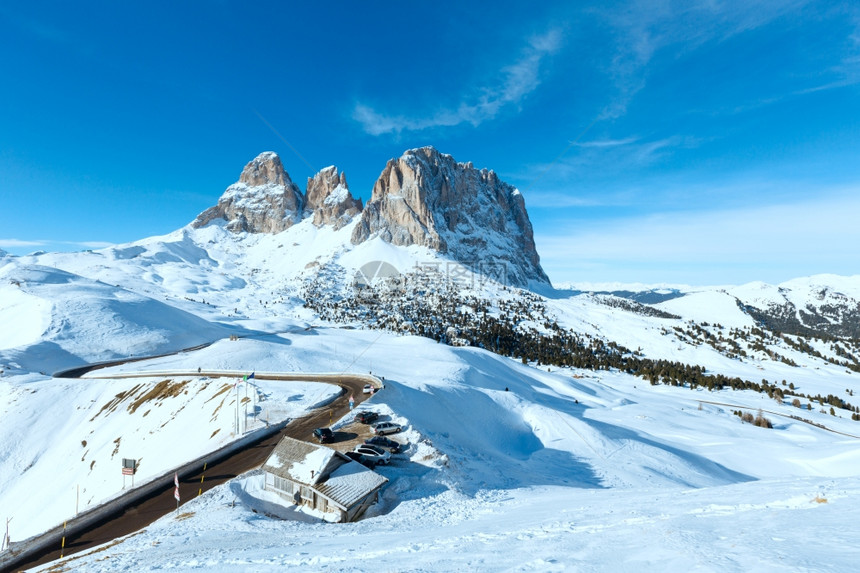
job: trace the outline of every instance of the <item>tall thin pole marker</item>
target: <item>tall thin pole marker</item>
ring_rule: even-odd
[[[3,543],[0,543],[0,551],[11,546],[11,541],[9,533],[9,523],[13,518],[6,518],[6,529],[5,534],[3,539]]]
[[[176,500],[177,504],[177,513],[178,511],[180,502],[179,485],[178,475],[179,474],[175,473],[174,478],[175,489],[174,492],[174,496]]]
[[[202,495],[202,486],[204,481],[205,473],[207,466],[208,461],[204,463],[203,472],[201,475],[200,487],[199,489],[198,496]]]

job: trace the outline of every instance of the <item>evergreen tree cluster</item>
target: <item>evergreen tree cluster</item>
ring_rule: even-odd
[[[542,297],[527,291],[505,289],[492,300],[481,297],[455,283],[442,282],[432,285],[414,278],[358,288],[332,286],[344,283],[323,272],[305,283],[302,294],[306,306],[316,312],[321,320],[337,323],[348,323],[430,338],[444,344],[473,346],[529,363],[594,370],[617,370],[645,379],[650,383],[713,391],[726,389],[747,390],[765,394],[781,403],[787,395],[807,399],[860,414],[860,410],[835,395],[809,397],[795,390],[793,382],[787,389],[763,379],[759,382],[707,372],[704,367],[671,360],[647,358],[639,351],[634,352],[612,341],[562,328],[550,314]],[[718,324],[689,322],[662,332],[674,335],[688,344],[708,344],[726,355],[740,359],[750,352],[759,352],[789,364],[795,363],[772,349],[780,340],[795,350],[813,348],[801,336],[794,338],[756,328],[726,329]],[[840,341],[856,351],[857,341]],[[328,269],[327,273],[336,273],[338,269]]]

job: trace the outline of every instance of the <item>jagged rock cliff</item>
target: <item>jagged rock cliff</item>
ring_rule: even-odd
[[[331,166],[322,170],[312,178],[308,178],[306,196],[306,210],[313,212],[313,224],[317,226],[331,225],[337,230],[352,221],[353,217],[362,211],[362,201],[351,196],[344,173],[339,173],[335,166]]]
[[[304,199],[301,192],[285,171],[278,155],[273,152],[263,152],[246,165],[241,174],[238,182],[228,187],[216,205],[201,213],[192,224],[197,229],[216,219],[225,219],[228,223],[227,228],[236,232],[243,231],[255,233],[277,233],[287,229],[301,220],[304,207]]]
[[[446,254],[476,271],[483,272],[491,268],[494,274],[503,265],[508,283],[526,287],[530,281],[549,283],[548,279],[541,267],[533,237],[533,232],[522,196],[516,188],[500,180],[492,170],[476,170],[471,163],[458,163],[449,155],[440,153],[432,146],[407,151],[398,159],[390,160],[374,186],[373,192],[352,235],[352,243],[357,244],[376,236],[395,245],[422,245]]]
[[[275,152],[264,152],[246,165],[238,182],[228,188],[215,206],[201,213],[192,224],[197,229],[217,219],[227,220],[227,228],[235,232],[278,233],[311,216],[315,226],[332,226],[337,231],[361,216],[352,231],[351,242],[358,244],[375,237],[398,246],[421,245],[442,253],[476,272],[516,286],[527,287],[530,282],[549,283],[535,248],[532,229],[521,193],[488,169],[475,169],[471,163],[460,163],[430,146],[406,151],[400,158],[390,160],[374,186],[371,199],[362,211],[362,201],[351,196],[344,174],[332,165],[308,179],[306,195],[292,182]]]

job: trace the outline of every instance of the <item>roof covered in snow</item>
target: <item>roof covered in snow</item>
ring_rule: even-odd
[[[388,480],[333,449],[323,446],[284,437],[278,444],[263,466],[266,472],[309,486],[325,497],[344,509],[349,508],[367,495],[384,485]]]
[[[336,468],[324,483],[316,485],[315,489],[324,496],[339,505],[344,509],[350,508],[364,497],[385,484],[389,480],[355,461],[350,461]]]
[[[264,464],[263,469],[268,472],[307,485],[314,485],[349,459],[336,451],[326,447],[298,440],[285,436],[278,444]]]

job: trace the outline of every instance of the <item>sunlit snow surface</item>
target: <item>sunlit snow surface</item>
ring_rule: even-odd
[[[371,260],[384,260],[401,269],[422,262],[430,253],[369,241],[354,249],[349,242],[350,226],[338,232],[302,223],[277,236],[233,237],[216,225],[89,253],[0,258],[0,415],[5,429],[0,444],[0,525],[9,516],[12,541],[35,534],[74,514],[77,490],[81,508],[116,495],[122,490],[121,457],[141,458],[141,481],[233,440],[236,400],[248,393],[253,412],[240,411],[250,428],[297,416],[330,397],[335,389],[323,384],[257,381],[234,388],[233,381],[186,376],[101,380],[58,380],[49,375],[60,368],[129,355],[152,355],[210,342],[207,348],[104,370],[100,374],[145,371],[215,369],[243,371],[369,372],[385,377],[386,387],[365,405],[406,428],[397,438],[410,446],[379,472],[390,480],[363,521],[351,524],[328,525],[283,506],[260,488],[258,473],[215,489],[118,545],[66,561],[69,567],[87,571],[190,569],[221,571],[340,570],[686,571],[855,570],[860,508],[860,440],[788,418],[799,410],[751,392],[712,392],[657,386],[624,374],[537,367],[475,349],[449,347],[419,337],[322,327],[298,301],[299,278],[329,260],[352,272]],[[841,393],[857,386],[857,374],[785,348],[798,367],[763,359],[731,360],[706,345],[686,344],[661,332],[690,319],[737,327],[751,325],[732,297],[747,296],[775,301],[817,291],[819,282],[856,297],[858,277],[812,277],[778,289],[759,284],[690,290],[657,306],[684,319],[658,319],[604,306],[592,295],[556,293],[546,304],[563,325],[665,358],[708,366],[709,370],[752,380],[791,380],[803,393]],[[801,415],[845,434],[860,435],[860,423],[814,409]],[[740,422],[733,409],[764,410],[775,425],[771,431]],[[158,399],[139,399],[166,378],[182,386]]]

